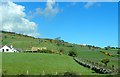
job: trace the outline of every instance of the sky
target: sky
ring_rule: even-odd
[[[14,2],[3,3],[3,5],[1,8],[4,8],[4,10],[3,10],[0,9],[0,11],[2,11],[2,30],[15,32],[33,36],[35,37],[44,38],[49,38],[53,39],[57,37],[61,37],[61,40],[63,40],[67,42],[79,44],[85,44],[98,46],[102,47],[109,46],[118,46],[118,3],[116,2],[57,2],[53,1],[53,2]]]

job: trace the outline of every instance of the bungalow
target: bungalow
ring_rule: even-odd
[[[0,52],[18,52],[15,48],[14,49],[12,45],[10,46],[4,45],[6,46],[4,46],[0,48]]]

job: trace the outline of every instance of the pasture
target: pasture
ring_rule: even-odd
[[[100,63],[101,64],[102,64],[101,61],[102,59],[106,58],[110,60],[109,64],[108,62],[108,67],[112,67],[113,64],[115,67],[116,68],[118,68],[118,57],[114,56],[116,57],[112,56],[109,56],[102,53],[98,51],[94,52],[96,51],[81,51],[79,52],[78,53],[78,58],[80,58],[84,60],[87,60]],[[114,52],[116,52],[115,50]],[[112,52],[113,52],[113,51],[112,50]]]
[[[18,75],[22,74],[27,75],[38,75],[51,74],[55,75],[56,74],[62,74],[66,72],[73,72],[79,75],[88,75],[86,74],[91,75],[96,73],[92,73],[93,71],[82,66],[81,66],[74,61],[73,58],[65,55],[52,54],[36,53],[2,53],[2,66],[3,70],[2,71],[4,75]]]
[[[28,70],[28,74],[32,75],[37,74],[37,75],[42,74],[56,74],[56,71],[59,75],[59,73],[63,73],[67,71],[70,72],[74,72],[78,74],[87,75],[87,74],[92,75],[96,74],[97,73],[92,73],[93,71],[82,66],[81,66],[75,62],[72,58],[73,57],[68,56],[69,52],[72,51],[76,52],[77,54],[77,58],[79,58],[84,61],[88,60],[94,62],[96,62],[100,64],[105,64],[101,63],[101,60],[105,58],[109,59],[108,67],[112,67],[113,64],[117,70],[118,68],[118,57],[119,55],[117,53],[118,50],[116,49],[112,49],[106,50],[103,48],[96,48],[92,47],[90,48],[87,46],[83,46],[78,44],[74,44],[63,41],[64,42],[58,42],[61,44],[57,45],[56,42],[57,41],[53,39],[37,38],[32,37],[19,34],[16,34],[7,32],[3,32],[2,35],[3,39],[2,40],[2,45],[8,45],[8,46],[12,45],[16,48],[20,49],[23,51],[27,50],[31,50],[32,47],[47,47],[48,50],[53,50],[59,53],[61,49],[63,53],[62,55],[56,54],[35,53],[3,53],[2,55],[3,73],[4,74],[14,74],[12,75],[19,74],[27,74],[27,70]],[[99,51],[107,52],[111,54],[113,55],[111,56],[106,55]]]

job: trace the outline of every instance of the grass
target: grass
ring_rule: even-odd
[[[56,74],[56,72],[59,73],[70,72],[74,72],[80,75],[80,74],[85,75],[89,74],[89,75],[93,74],[91,70],[86,68],[82,66],[81,66],[74,61],[73,58],[65,55],[51,54],[35,53],[3,53],[2,56],[2,61],[3,59],[2,65],[3,69],[3,73],[9,75],[13,75],[22,74],[26,75],[27,73],[27,69],[29,73],[27,74],[32,75],[39,75],[44,73],[47,74]]]
[[[80,51],[78,55],[78,57],[84,60],[84,59],[87,60],[100,63],[100,65],[101,63],[102,65],[101,60],[105,58],[109,59],[110,62],[108,63],[108,67],[112,67],[113,64],[115,67],[116,68],[118,68],[118,57],[114,57],[106,55],[98,51]]]
[[[83,68],[74,62],[71,57],[65,56],[66,55],[68,55],[69,51],[73,50],[77,52],[78,56],[78,58],[86,59],[92,61],[101,63],[100,61],[105,58],[107,58],[111,61],[108,64],[109,68],[110,67],[113,65],[116,67],[114,68],[118,68],[118,60],[117,49],[112,49],[106,50],[101,48],[99,49],[90,49],[86,46],[81,46],[77,44],[73,44],[65,42],[63,42],[64,45],[57,46],[54,41],[52,44],[51,42],[42,38],[39,38],[27,37],[23,35],[14,34],[6,32],[7,33],[3,33],[2,36],[3,37],[2,42],[3,45],[12,45],[16,48],[19,48],[23,50],[31,50],[32,47],[48,47],[46,48],[50,50],[54,50],[58,52],[59,52],[60,49],[63,49],[65,54],[64,56],[57,55],[51,54],[39,54],[41,53],[34,54],[26,53],[28,54],[22,53],[19,54],[15,53],[16,54],[8,53],[4,53],[3,56],[3,62],[5,65],[3,66],[5,66],[3,71],[6,70],[7,70],[8,74],[18,74],[18,72],[22,73],[26,73],[26,70],[29,69],[29,72],[31,72],[31,69],[34,69],[33,73],[30,73],[31,74],[35,74],[37,71],[37,74],[39,74],[43,72],[43,66],[45,66],[48,71],[44,71],[47,73],[49,72],[50,73],[61,72],[69,71],[69,70],[74,72],[74,71],[79,73],[82,74],[91,74],[91,71],[87,69]],[[100,52],[101,51],[108,52],[115,56],[114,57],[106,55]],[[31,62],[30,65],[31,63],[30,67],[27,67],[27,63],[29,65],[28,61]],[[17,67],[20,67],[25,70],[22,71]],[[33,67],[33,66],[37,66],[35,70]],[[12,72],[11,69],[12,69],[16,70]],[[54,61],[52,63],[48,62],[50,61]],[[40,42],[41,39],[44,42]],[[49,68],[52,66],[53,69]],[[42,61],[44,63],[41,65]],[[82,68],[82,72],[81,70],[78,70]],[[7,36],[6,38],[4,37]],[[16,68],[11,68],[14,67]],[[47,60],[47,64],[46,62]],[[72,64],[73,62],[73,66]],[[60,59],[62,60],[59,60]],[[34,62],[35,61],[37,62]],[[66,64],[67,63],[69,64]],[[69,65],[70,64],[72,65]],[[39,66],[40,65],[42,66]],[[73,67],[74,66],[76,67]],[[76,70],[78,71],[75,71]]]

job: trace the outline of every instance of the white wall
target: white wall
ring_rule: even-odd
[[[12,49],[5,45],[5,46],[0,49],[0,52],[12,52],[16,51],[12,48]],[[3,50],[4,50],[5,51],[3,51]]]

